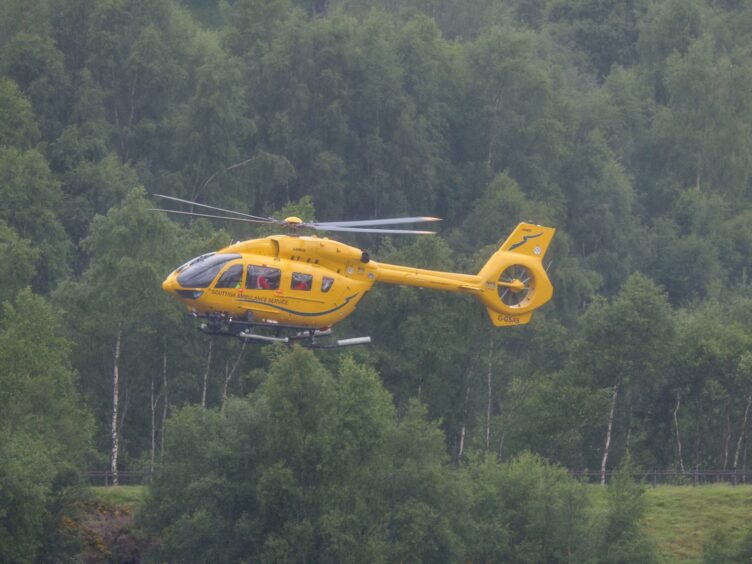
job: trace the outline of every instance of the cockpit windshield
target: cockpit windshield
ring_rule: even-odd
[[[204,260],[209,257],[215,254],[215,252],[211,252],[199,256],[194,258],[177,268],[175,271],[176,274],[184,271],[185,269],[194,264]]]
[[[230,261],[242,258],[239,254],[223,254],[208,253],[210,254],[200,256],[181,267],[183,269],[177,279],[178,284],[184,288],[207,288],[225,264]]]

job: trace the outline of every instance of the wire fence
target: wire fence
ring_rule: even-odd
[[[633,478],[638,481],[652,486],[665,485],[676,485],[697,486],[722,483],[733,485],[752,484],[752,470],[743,469],[739,470],[694,469],[685,471],[675,470],[647,470],[634,473]],[[118,472],[118,485],[144,485],[150,483],[151,475],[146,471],[131,471],[123,470]],[[90,486],[114,486],[114,477],[111,470],[94,470],[87,472],[87,479]],[[602,474],[598,471],[576,470],[570,470],[570,475],[585,483],[600,483]],[[612,478],[615,471],[609,469],[605,476],[607,484]]]
[[[141,471],[133,471],[121,470],[117,472],[117,481],[118,485],[143,485],[149,483],[150,479],[149,473]],[[115,485],[114,475],[111,470],[93,470],[87,472],[87,480],[89,485],[94,486],[110,486]]]
[[[678,470],[647,470],[633,473],[633,479],[653,486],[664,485],[678,485],[697,486],[721,483],[733,485],[752,484],[752,470],[693,469],[684,471]],[[586,483],[601,483],[601,473],[597,471],[569,471],[572,476]],[[607,484],[616,472],[610,469],[605,475]]]

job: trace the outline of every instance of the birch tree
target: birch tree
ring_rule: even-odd
[[[634,423],[629,416],[632,411],[646,409],[665,380],[674,331],[671,310],[663,290],[643,275],[634,274],[626,283],[618,295],[612,301],[598,300],[591,305],[581,319],[581,332],[578,339],[571,368],[590,385],[603,390],[610,396],[607,411],[602,414],[603,434],[600,465],[601,479],[605,482],[605,475],[617,432],[622,453],[627,446],[626,439]]]
[[[52,555],[47,558],[40,554],[44,544],[49,542],[60,522],[66,503],[65,489],[71,482],[71,476],[81,475],[91,451],[91,419],[76,389],[77,376],[71,365],[71,343],[64,335],[61,315],[43,298],[25,289],[13,301],[4,303],[0,317],[0,509],[0,562],[34,562],[54,559]]]
[[[164,339],[154,337],[180,318],[179,312],[161,291],[161,280],[178,261],[176,249],[179,228],[166,218],[147,209],[149,205],[141,190],[134,190],[120,207],[111,209],[106,217],[98,216],[94,219],[90,233],[82,244],[90,257],[89,264],[78,283],[61,287],[57,294],[60,300],[66,302],[72,329],[80,344],[78,359],[81,371],[97,410],[97,416],[102,426],[107,422],[109,430],[110,469],[116,483],[122,432],[131,416],[121,405],[121,390],[128,390],[127,402],[143,422],[149,421],[149,406],[151,374],[163,375],[163,363],[169,353]],[[149,427],[145,425],[141,443],[148,448]],[[108,380],[110,384],[107,395],[103,383]],[[103,401],[108,394],[112,401]]]

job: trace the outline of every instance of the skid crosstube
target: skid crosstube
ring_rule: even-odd
[[[332,342],[318,342],[318,338],[329,337],[333,334],[331,328],[314,329],[302,326],[260,322],[249,320],[237,320],[223,316],[190,314],[194,317],[200,317],[208,319],[209,323],[202,323],[198,328],[207,335],[236,337],[247,342],[261,344],[281,343],[289,346],[295,343],[307,348],[324,349],[332,349],[360,345],[371,344],[370,336],[339,339]],[[253,331],[258,328],[275,331],[275,335],[260,334]],[[297,331],[293,334],[288,336],[282,335],[282,331]]]

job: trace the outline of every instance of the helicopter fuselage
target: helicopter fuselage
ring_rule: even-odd
[[[327,238],[279,235],[239,242],[219,250],[196,258],[172,272],[163,283],[163,289],[184,303],[190,312],[205,316],[218,316],[234,320],[315,329],[330,327],[350,315],[375,282],[413,286],[474,295],[486,306],[491,321],[498,326],[523,324],[528,322],[533,311],[551,298],[553,290],[540,261],[554,233],[554,229],[522,223],[476,275],[442,272],[376,262],[360,249]]]
[[[249,312],[256,321],[315,328],[331,326],[349,315],[374,283],[378,267],[362,251],[344,244],[324,238],[279,235],[236,243],[213,253],[199,257],[173,272],[163,283],[163,288],[180,300],[193,312],[203,314],[220,314],[240,319],[250,318]],[[215,260],[203,280],[191,279],[191,270],[198,271],[211,260]]]

